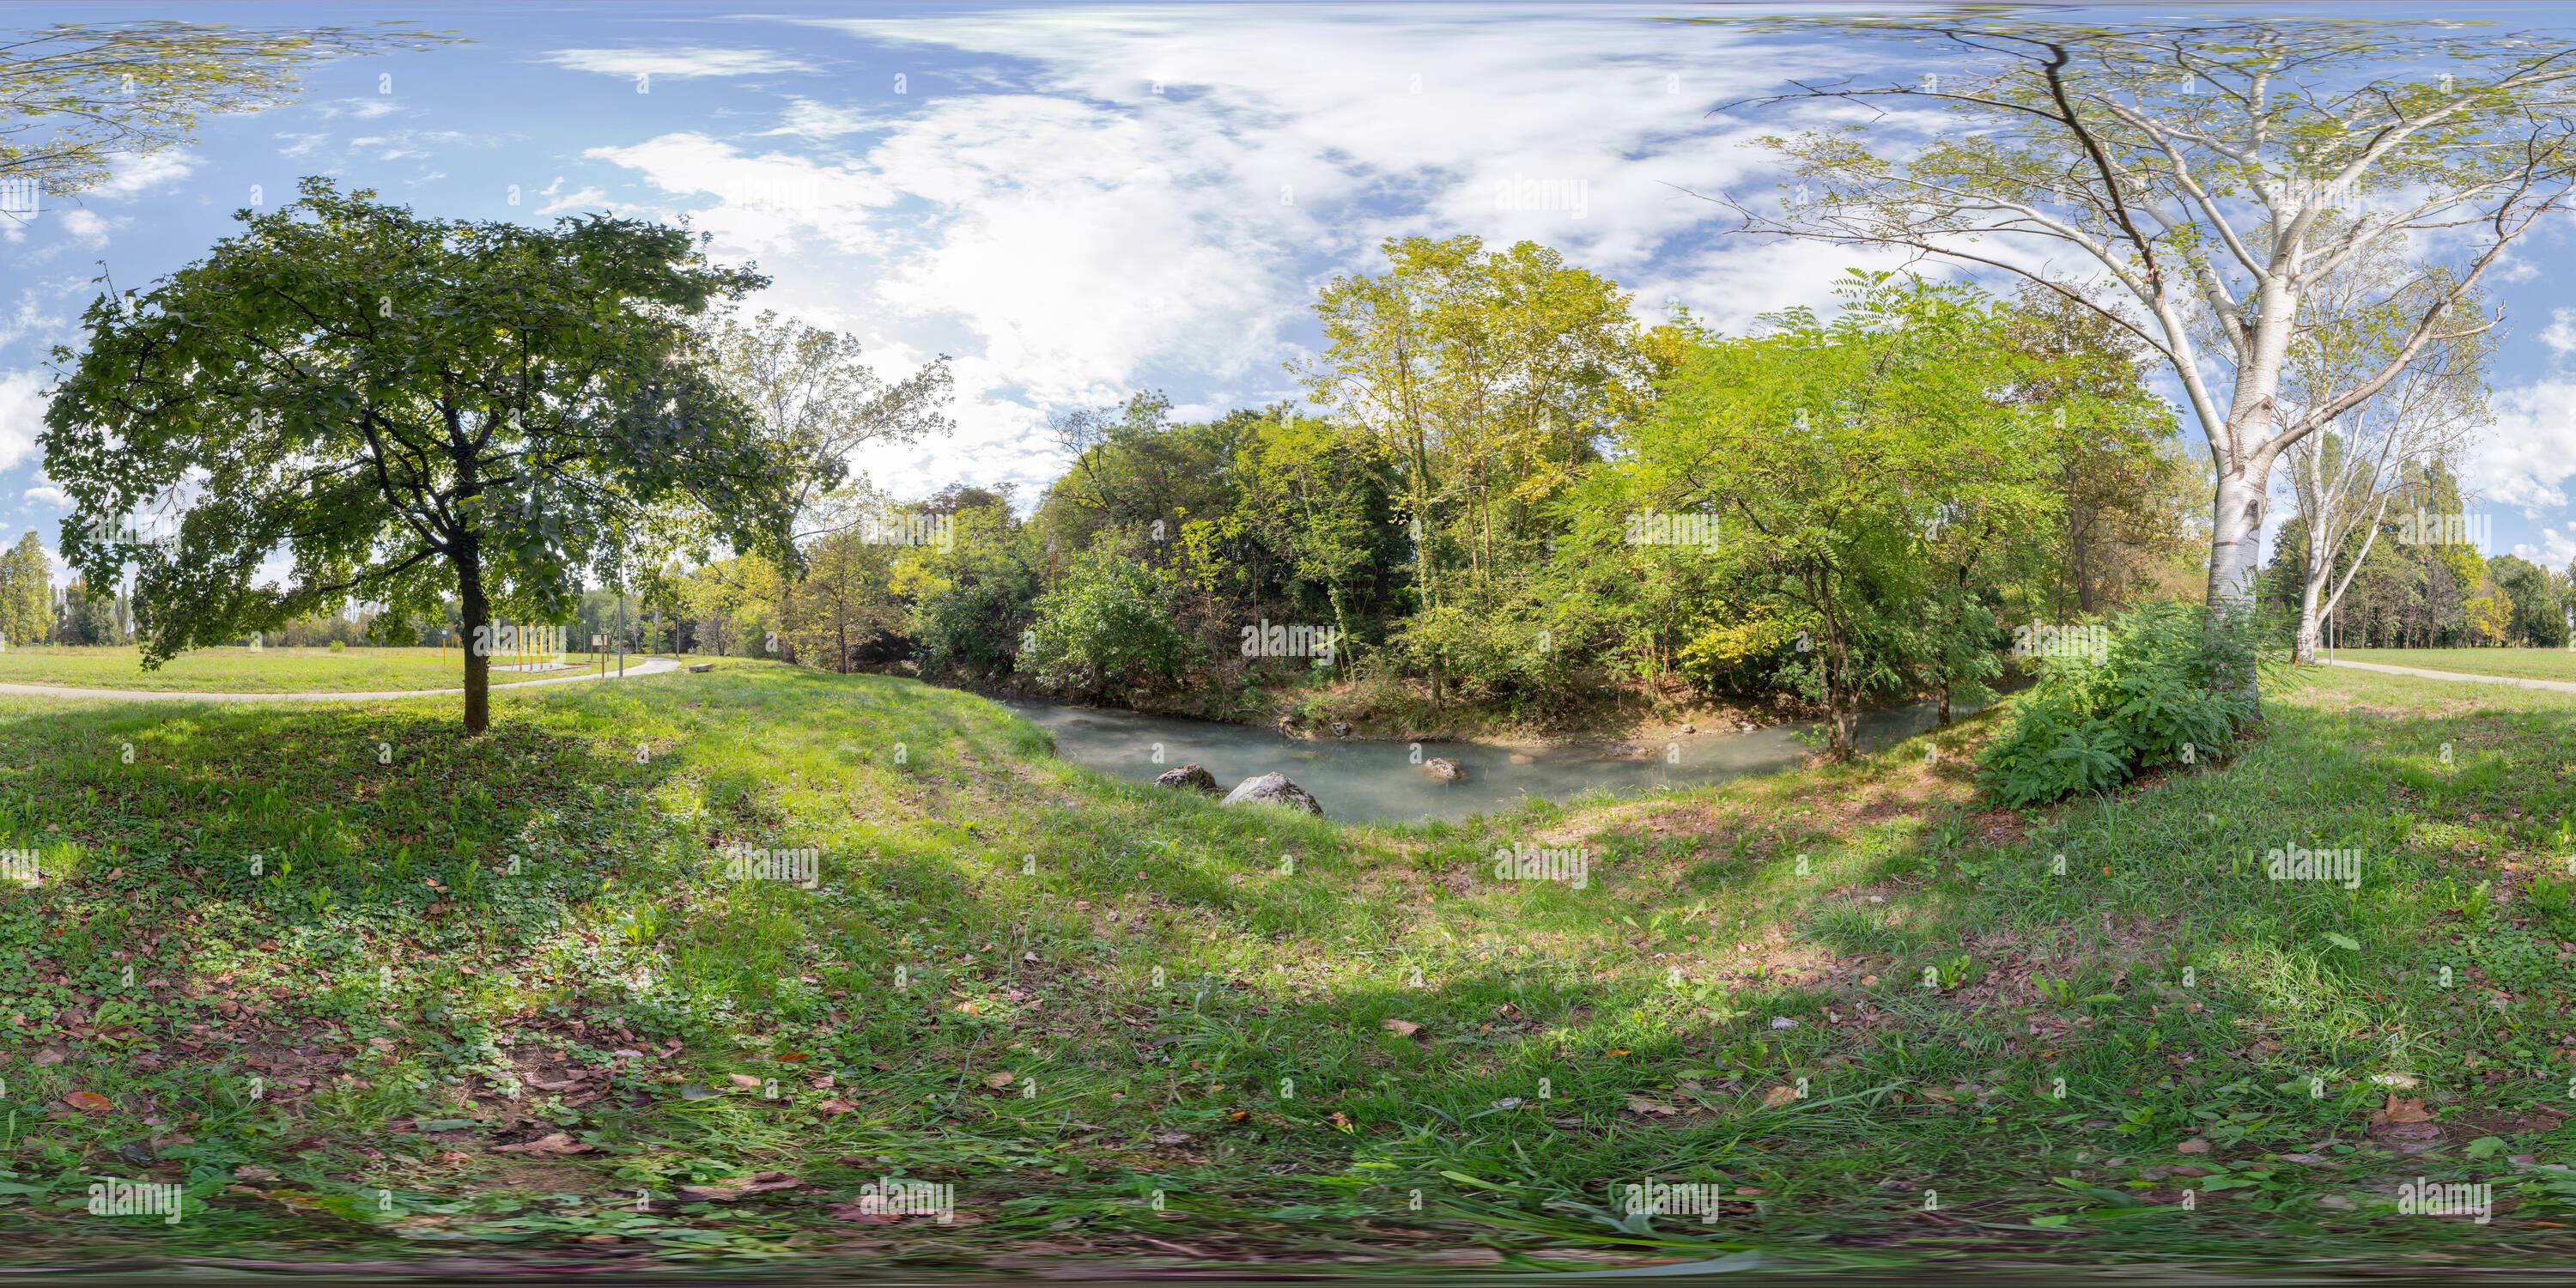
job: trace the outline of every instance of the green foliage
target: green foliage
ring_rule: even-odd
[[[0,82],[8,86],[10,125],[0,133],[0,177],[37,179],[49,195],[66,196],[107,180],[117,159],[183,147],[206,116],[264,111],[290,102],[304,72],[334,57],[430,48],[457,39],[452,34],[423,32],[397,24],[380,24],[369,30],[331,26],[254,29],[167,20],[88,24],[59,22],[36,31],[12,31],[0,45]]]
[[[1039,587],[1032,536],[1012,514],[1006,498],[987,493],[973,497],[964,505],[937,500],[921,508],[933,518],[945,518],[952,526],[952,539],[945,550],[934,544],[904,549],[893,572],[893,589],[912,598],[912,638],[921,667],[926,674],[956,673],[983,679],[998,678],[1012,671]]]
[[[78,363],[49,405],[42,437],[48,473],[74,500],[63,555],[91,584],[111,585],[135,565],[139,632],[155,661],[362,599],[385,604],[396,625],[461,597],[468,635],[494,617],[561,621],[578,602],[582,581],[622,582],[645,545],[726,546],[793,564],[789,524],[803,466],[716,377],[689,319],[767,282],[753,271],[712,266],[686,230],[627,218],[563,218],[552,228],[434,219],[308,178],[300,200],[271,212],[240,211],[243,231],[144,291],[101,296],[85,311],[83,349],[57,348],[57,361]],[[487,670],[468,655],[466,726],[480,731]],[[172,514],[172,539],[147,541],[129,523],[137,513]],[[286,585],[262,584],[257,570],[282,548],[294,558]]]
[[[1068,575],[1036,602],[1032,654],[1021,660],[1043,683],[1086,693],[1137,683],[1176,680],[1194,647],[1173,625],[1173,589],[1149,567],[1108,550],[1095,548],[1078,557]]]
[[[47,641],[55,625],[52,603],[52,565],[36,531],[24,533],[18,543],[0,558],[0,636],[15,644],[33,644]]]
[[[1663,514],[1690,519],[1744,618],[1775,621],[1808,638],[1778,673],[1828,710],[1836,753],[1853,751],[1859,707],[1868,697],[1977,683],[1994,634],[1988,595],[1999,576],[2031,562],[2049,539],[2062,498],[2051,485],[2058,449],[2047,418],[2014,398],[2015,377],[2027,364],[2011,342],[2005,315],[1974,291],[1882,274],[1852,274],[1843,285],[1844,311],[1830,323],[1803,309],[1777,315],[1770,335],[1699,346],[1663,390],[1663,402],[1624,442],[1629,504],[1649,521]],[[1740,641],[1704,643],[1703,656],[1741,659]],[[1736,622],[1712,622],[1709,632],[1732,632]]]
[[[2257,712],[2246,683],[2257,660],[2253,643],[2257,630],[2243,613],[2214,627],[2203,609],[2162,601],[2129,611],[2110,622],[2108,648],[2099,663],[2085,657],[2049,657],[2036,686],[2015,700],[2007,725],[1980,755],[1981,780],[1990,796],[2007,807],[2025,807],[2115,786],[2141,769],[2225,757],[2233,753],[2238,732]]]

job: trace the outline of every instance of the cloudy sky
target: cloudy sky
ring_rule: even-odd
[[[1189,415],[1296,397],[1291,365],[1318,342],[1308,303],[1324,278],[1375,267],[1382,239],[1412,233],[1540,240],[1623,284],[1650,321],[1683,304],[1722,328],[1792,303],[1820,303],[1854,251],[1737,238],[1702,192],[1769,192],[1777,179],[1750,138],[1779,119],[1717,109],[1797,76],[1915,75],[1883,46],[1863,48],[1668,20],[1744,8],[1545,5],[782,6],[457,4],[427,8],[204,4],[83,6],[84,20],[171,16],[260,27],[397,18],[458,32],[472,43],[325,65],[290,106],[210,122],[184,152],[125,159],[111,183],[0,231],[0,542],[33,525],[51,547],[66,506],[44,478],[34,441],[54,343],[64,341],[102,272],[135,286],[202,255],[243,205],[290,200],[298,177],[321,173],[439,216],[536,221],[593,210],[688,219],[726,260],[753,260],[776,281],[757,303],[859,335],[889,378],[946,353],[959,377],[955,435],[856,463],[899,496],[962,480],[1040,487],[1064,467],[1042,428],[1048,412],[1160,387]],[[2531,239],[2498,292],[2511,317],[2496,376],[2499,423],[2468,468],[2494,517],[2495,543],[2566,567],[2576,549],[2576,314],[2563,288],[2573,229]],[[0,6],[14,27],[61,19],[41,6]],[[2556,6],[2520,5],[2523,23]]]

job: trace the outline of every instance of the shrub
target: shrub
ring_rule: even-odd
[[[1189,642],[1173,624],[1172,590],[1153,569],[1108,550],[1095,548],[1080,555],[1059,585],[1036,601],[1032,656],[1026,659],[1042,682],[1056,688],[1093,691],[1140,682],[1167,682],[1178,678],[1193,653]]]
[[[2006,727],[1980,756],[1981,782],[1990,797],[2016,809],[2115,786],[2141,769],[2229,755],[2239,732],[2257,713],[2249,689],[2256,663],[2252,622],[2212,627],[2201,609],[2171,602],[2134,609],[2111,622],[2109,646],[2099,663],[2085,658],[2048,658],[2036,686],[2015,700]]]
[[[345,641],[337,640],[331,640],[328,645],[328,650],[337,653],[346,651],[347,645]]]

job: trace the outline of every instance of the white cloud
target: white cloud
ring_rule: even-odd
[[[2513,554],[2547,569],[2563,571],[2576,561],[2576,531],[2564,531],[2556,527],[2545,526],[2540,529],[2541,541],[2538,545],[2528,542],[2517,543],[2512,549]]]
[[[293,132],[280,132],[273,136],[287,144],[278,150],[281,157],[293,159],[311,155],[319,151],[329,143],[331,136],[328,132],[297,133]]]
[[[103,247],[108,243],[109,222],[95,212],[86,209],[74,208],[59,212],[55,217],[61,228],[80,244],[94,248]]]
[[[604,192],[597,187],[584,187],[576,191],[551,200],[537,210],[537,215],[544,216],[606,208],[610,205]],[[551,187],[539,195],[553,196],[555,190]]]
[[[810,99],[797,99],[790,105],[779,128],[765,132],[772,135],[792,135],[819,139],[888,128],[896,123],[896,119],[865,109],[830,106]]]
[[[43,426],[42,418],[49,403],[50,376],[40,368],[0,373],[0,470],[9,468],[34,455]]]
[[[577,48],[552,51],[542,61],[574,70],[625,77],[654,76],[679,78],[696,77],[726,77],[810,70],[804,62],[763,50],[700,47],[652,48]]]
[[[163,184],[184,179],[198,168],[200,158],[184,151],[167,150],[148,154],[120,154],[111,158],[112,174],[108,181],[88,190],[84,195],[121,199],[131,199]]]
[[[345,116],[363,120],[385,117],[404,110],[399,101],[391,95],[351,97],[314,104],[312,109],[315,114],[325,119],[334,119]]]
[[[2539,338],[2555,355],[2563,357],[2576,352],[2576,309],[2559,308],[2552,311],[2550,324],[2540,333]]]
[[[585,155],[635,169],[664,193],[713,199],[717,205],[694,214],[693,225],[716,234],[721,248],[754,256],[797,250],[819,237],[844,253],[866,252],[879,244],[868,227],[873,210],[892,202],[897,194],[879,178],[788,153],[745,155],[729,144],[696,132],[665,135],[631,147],[593,149]]]
[[[22,495],[25,500],[68,508],[72,504],[69,496],[62,489],[48,484],[27,488]]]
[[[879,355],[896,335],[958,355],[957,438],[906,454],[924,486],[958,476],[1041,480],[1063,463],[1017,439],[1062,404],[1109,401],[1145,385],[1223,381],[1252,391],[1292,387],[1278,364],[1301,353],[1315,285],[1329,273],[1379,267],[1378,242],[1405,233],[1538,239],[1638,290],[1639,313],[1659,320],[1673,297],[1722,322],[1782,304],[1783,266],[1822,266],[1816,291],[1859,255],[1817,247],[1736,247],[1709,227],[1717,208],[1691,194],[1753,179],[1738,122],[1709,117],[1710,106],[1824,64],[1777,44],[1753,61],[1734,35],[1616,14],[1492,24],[1417,11],[1277,11],[1252,8],[1189,13],[1029,11],[811,23],[877,42],[994,56],[1028,72],[982,71],[991,92],[793,98],[767,137],[684,132],[588,154],[632,169],[715,235],[719,254],[754,257],[779,281],[759,302],[793,312],[841,312]],[[829,157],[798,142],[873,135],[864,152]],[[559,63],[638,72],[630,62],[562,52]]]
[[[2496,423],[2468,453],[2462,468],[2463,481],[2493,503],[2535,514],[2540,508],[2563,506],[2569,501],[2562,483],[2576,471],[2576,377],[2553,376],[2498,391],[2492,401]]]

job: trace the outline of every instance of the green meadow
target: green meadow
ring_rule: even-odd
[[[2492,1264],[2564,1254],[2576,1179],[2557,1164],[2576,1087],[2562,999],[2576,900],[2565,862],[2576,698],[2328,670],[2271,699],[2264,728],[2236,763],[2171,773],[2119,796],[2015,815],[1980,807],[1965,755],[1989,730],[1981,718],[1854,763],[1639,800],[1569,800],[1456,827],[1359,828],[1115,782],[1052,757],[1042,735],[987,701],[907,681],[728,661],[715,673],[554,688],[498,704],[489,737],[459,738],[450,698],[289,709],[0,700],[0,857],[40,867],[0,886],[0,1214],[11,1261],[264,1252],[310,1259],[585,1257],[741,1265],[816,1253],[892,1266],[1423,1264],[1569,1270],[1638,1262],[1828,1268],[2413,1258]],[[2413,1178],[2492,1184],[2496,1222],[2391,1220]],[[103,1179],[184,1186],[182,1218],[91,1216],[87,1187]],[[1582,856],[1553,880],[1496,880],[1495,851]],[[1628,1185],[1684,1186],[1705,1215],[1630,1215]],[[939,1187],[917,1214],[873,1202],[889,1180]]]

